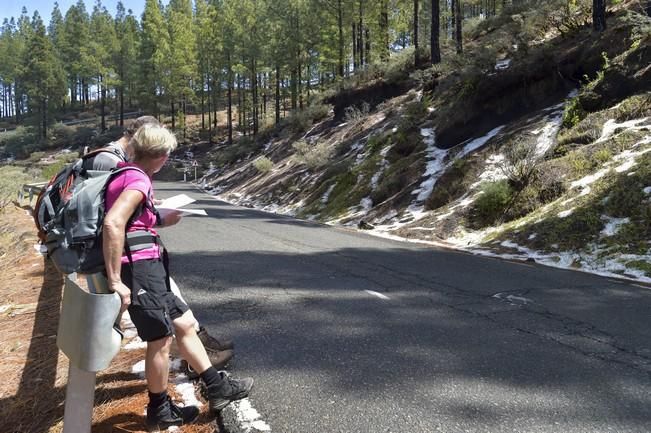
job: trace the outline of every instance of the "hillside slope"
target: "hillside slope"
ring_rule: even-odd
[[[499,17],[475,27],[463,57],[411,75],[411,79],[391,84],[384,78],[368,83],[364,89],[348,90],[327,99],[331,110],[316,105],[312,110],[320,120],[302,130],[289,127],[275,129],[257,143],[246,139],[229,147],[224,145],[204,153],[204,164],[219,167],[207,171],[201,181],[203,187],[225,201],[309,219],[364,228],[376,234],[451,245],[483,253],[533,258],[543,263],[651,281],[651,21],[648,17],[624,8],[609,18],[607,31],[598,35],[585,25],[562,35],[543,25],[536,28],[540,38],[525,40],[535,16],[532,10]]]

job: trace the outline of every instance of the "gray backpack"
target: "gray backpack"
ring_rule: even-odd
[[[104,262],[102,246],[102,229],[105,212],[105,201],[106,189],[111,180],[118,174],[128,170],[143,170],[132,166],[127,166],[108,172],[93,172],[92,176],[75,186],[69,201],[62,206],[49,223],[44,243],[49,256],[58,270],[65,274],[76,272],[87,274],[104,271]],[[143,204],[129,220],[129,224],[141,213]],[[153,209],[148,197],[144,206]],[[125,243],[129,252],[128,236]],[[133,252],[138,249],[130,248]]]

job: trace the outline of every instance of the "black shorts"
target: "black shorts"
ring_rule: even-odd
[[[173,326],[172,321],[183,315],[190,308],[172,293],[168,287],[165,267],[160,259],[133,261],[133,270],[130,264],[123,264],[121,271],[122,282],[131,289],[131,304],[128,310],[132,321],[136,327],[139,337],[144,341],[154,341],[173,334]]]

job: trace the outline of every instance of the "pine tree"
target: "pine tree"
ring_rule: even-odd
[[[136,91],[136,84],[138,76],[138,51],[140,46],[139,33],[139,25],[136,19],[132,14],[130,9],[127,14],[121,1],[117,3],[117,13],[115,19],[115,29],[117,41],[117,48],[114,53],[113,63],[115,67],[115,71],[117,75],[115,83],[117,87],[117,96],[119,108],[119,125],[124,126],[124,114],[125,98],[130,99],[132,106],[132,99],[135,95]]]
[[[49,121],[49,112],[52,107],[57,105],[65,93],[65,79],[63,69],[57,57],[52,43],[46,35],[46,30],[38,12],[35,12],[31,24],[32,30],[29,34],[26,43],[26,48],[23,59],[24,68],[21,75],[22,82],[31,107],[36,115],[39,137],[47,138],[47,128]]]
[[[145,6],[142,18],[141,49],[140,55],[141,63],[141,70],[139,76],[139,98],[146,110],[152,112],[158,116],[160,112],[160,102],[161,96],[165,91],[165,85],[169,83],[163,79],[170,74],[167,68],[167,61],[170,55],[169,34],[158,0],[146,0]]]

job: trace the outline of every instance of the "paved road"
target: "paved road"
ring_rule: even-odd
[[[252,375],[257,381],[250,403],[273,433],[481,432],[536,432],[555,433],[618,432],[651,433],[651,289],[587,274],[474,256],[468,254],[406,244],[225,204],[181,184],[156,183],[159,198],[185,192],[197,199],[196,206],[208,210],[209,217],[187,217],[177,226],[163,230],[163,237],[172,252],[172,270],[195,312],[212,333],[232,335],[236,342],[236,359],[232,369],[235,375]],[[228,431],[236,429],[226,420]]]

